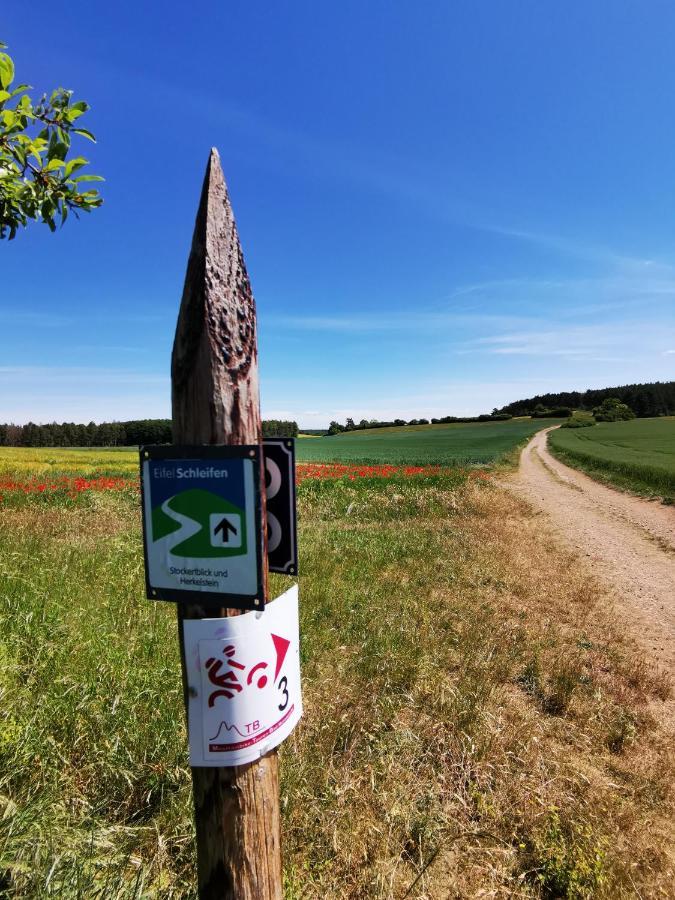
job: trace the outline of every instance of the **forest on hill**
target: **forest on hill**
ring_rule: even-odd
[[[170,419],[146,419],[120,422],[105,422],[98,424],[91,422],[87,424],[63,423],[37,424],[28,422],[26,425],[0,424],[0,446],[53,447],[68,447],[135,446],[143,444],[167,444],[172,442],[172,428]],[[298,433],[298,425],[295,421],[272,420],[263,420],[263,437],[295,437]]]
[[[583,392],[574,391],[542,394],[526,399],[515,401],[502,407],[497,413],[507,413],[513,416],[532,415],[539,408],[565,407],[590,411],[608,398],[617,398],[628,406],[638,418],[644,418],[675,415],[675,381],[633,384],[590,390]]]

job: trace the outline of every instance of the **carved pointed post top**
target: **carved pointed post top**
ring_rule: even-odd
[[[255,301],[253,297],[218,151],[212,147],[208,162],[195,224],[172,354],[172,403],[175,441],[179,443],[258,443],[261,438]]]

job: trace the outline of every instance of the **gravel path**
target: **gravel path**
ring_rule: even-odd
[[[585,555],[602,580],[613,587],[616,613],[648,653],[648,658],[675,675],[675,507],[641,499],[612,489],[559,462],[546,450],[547,434],[550,428],[536,434],[522,453],[518,473],[507,482],[511,488],[546,515],[558,536],[581,555]]]

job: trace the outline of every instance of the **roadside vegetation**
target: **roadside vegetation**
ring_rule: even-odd
[[[560,460],[616,487],[643,495],[662,498],[669,503],[675,501],[675,417],[663,417],[654,419],[633,419],[628,421],[602,422],[591,428],[560,428],[550,433],[548,439],[549,450]]]
[[[486,470],[390,471],[373,478],[365,468],[358,477],[305,478],[299,486],[303,660],[305,718],[280,751],[286,898],[384,898],[496,895],[573,898],[668,895],[673,846],[672,755],[656,720],[670,684],[644,661],[613,623],[602,590],[576,560],[553,545],[525,506],[499,487]],[[71,484],[66,491],[3,489],[0,509],[0,895],[28,897],[183,898],[194,896],[191,798],[174,607],[144,599],[137,485],[123,452],[108,453],[82,473],[59,466],[48,451],[32,451],[33,484]],[[28,469],[17,450],[1,453],[4,484],[25,485]],[[288,582],[276,575],[272,592],[279,594]],[[116,484],[104,489],[102,470]]]
[[[597,424],[592,412],[575,411],[570,418],[565,421],[561,426],[561,428],[570,429],[595,426],[593,425]]]

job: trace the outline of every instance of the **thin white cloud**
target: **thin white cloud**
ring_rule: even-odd
[[[416,306],[409,312],[374,312],[367,314],[346,314],[342,316],[292,315],[274,315],[265,317],[261,323],[263,327],[280,327],[305,331],[362,333],[401,332],[433,332],[438,333],[440,329],[455,326],[480,328],[489,327],[517,327],[525,323],[539,321],[523,316],[494,314],[488,313],[436,312]]]
[[[39,383],[48,391],[53,385],[73,384],[85,390],[92,385],[104,385],[123,384],[134,385],[145,384],[168,385],[169,381],[168,376],[143,371],[87,367],[10,366],[0,366],[0,383],[9,384]]]
[[[662,272],[657,275],[647,275],[637,270],[595,278],[539,279],[526,278],[499,279],[458,286],[442,299],[409,298],[410,312],[377,310],[327,315],[305,314],[274,314],[261,317],[261,328],[286,328],[303,331],[361,333],[428,332],[439,336],[453,328],[472,328],[478,331],[494,328],[540,327],[553,322],[599,318],[612,311],[639,310],[643,317],[649,309],[674,323],[675,271],[670,278]],[[350,298],[348,306],[356,306],[357,298]]]
[[[670,275],[662,273],[657,276],[636,271],[589,278],[573,278],[553,280],[526,278],[495,280],[462,286],[449,296],[450,300],[469,298],[483,306],[508,307],[513,313],[517,308],[540,309],[543,316],[564,318],[586,316],[622,309],[638,307],[644,310],[647,304],[655,308],[665,303],[672,305],[672,299],[675,295],[675,272]]]
[[[562,255],[627,270],[636,270],[646,273],[665,269],[673,273],[673,268],[670,264],[648,258],[619,253],[609,248],[596,245],[592,242],[577,238],[572,239],[567,237],[548,233],[491,224],[482,224],[485,230],[513,239],[530,243]]]
[[[645,359],[664,353],[663,344],[675,337],[675,324],[640,320],[616,323],[603,321],[587,325],[558,324],[553,328],[543,330],[533,329],[489,335],[466,341],[464,352],[480,352],[505,356],[530,356],[563,357],[614,362]]]
[[[36,310],[26,310],[25,307],[32,305],[30,300],[23,298],[18,298],[14,301],[22,308],[14,309],[0,309],[0,321],[10,324],[50,327],[71,327],[75,325],[82,325],[84,316],[80,313],[69,313],[57,314]],[[86,313],[86,323],[91,324],[97,323],[114,324],[150,324],[168,321],[166,315],[156,314],[140,314],[124,312],[116,313],[99,313],[94,311]]]

